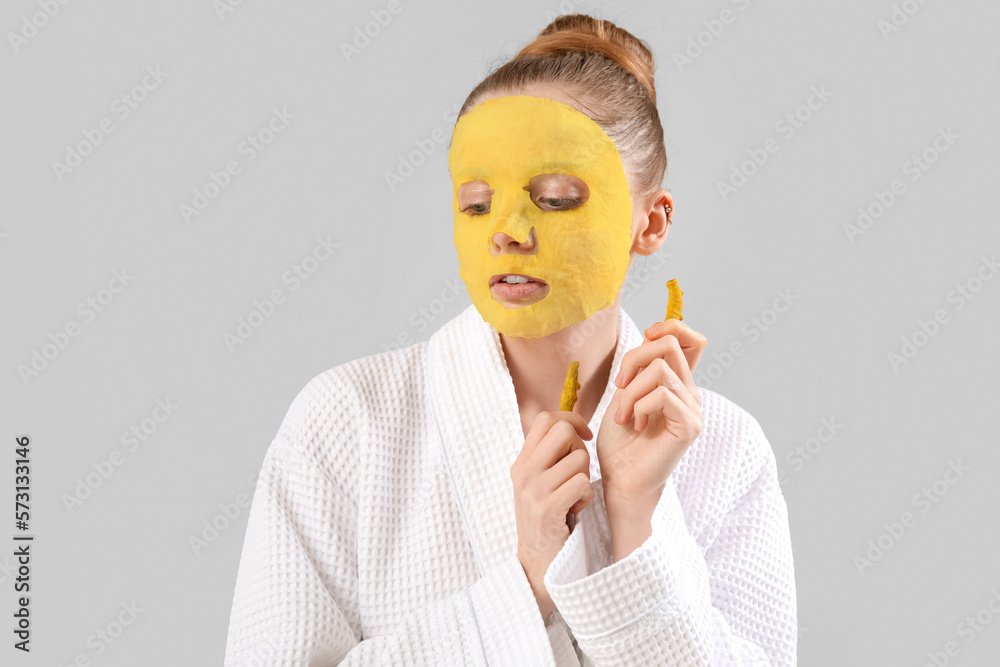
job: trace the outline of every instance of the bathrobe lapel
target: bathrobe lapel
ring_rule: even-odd
[[[471,305],[463,313],[448,322],[429,339],[427,354],[427,374],[434,418],[449,471],[481,575],[517,553],[517,535],[510,470],[524,442],[515,390],[506,363],[498,334]],[[616,388],[613,383],[625,352],[641,344],[643,336],[629,316],[619,307],[616,349],[612,368],[605,391],[589,425],[596,438],[604,414]],[[585,442],[591,454],[591,482],[601,478],[594,442]]]

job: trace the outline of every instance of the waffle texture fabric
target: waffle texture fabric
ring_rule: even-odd
[[[557,609],[543,620],[519,559],[510,469],[524,441],[516,396],[498,335],[471,305],[423,342],[344,363],[314,377],[296,396],[265,455],[251,506],[236,582],[225,653],[225,667],[257,665],[489,665],[573,667],[607,665],[796,665],[797,640],[796,590],[786,503],[778,485],[775,456],[756,419],[718,393],[702,388],[704,428],[670,476],[652,517],[652,535],[630,555],[614,563],[594,440],[588,441],[595,500],[583,511],[543,579]],[[608,384],[589,426],[595,435],[616,387],[613,383],[625,352],[643,343],[643,334],[619,307],[617,344]]]

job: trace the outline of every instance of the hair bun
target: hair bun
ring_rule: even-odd
[[[617,63],[634,76],[643,87],[654,105],[656,101],[654,78],[654,61],[652,53],[643,42],[630,33],[609,21],[582,14],[560,15],[541,31],[536,39],[524,47],[515,57],[531,55],[560,55],[570,51],[579,51],[596,53]]]

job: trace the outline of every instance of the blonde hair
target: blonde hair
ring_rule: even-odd
[[[510,60],[490,73],[467,97],[459,113],[464,115],[482,101],[493,97],[518,94],[525,87],[532,84],[551,84],[563,89],[577,101],[582,110],[611,137],[619,151],[634,194],[646,195],[660,187],[666,172],[667,163],[663,131],[656,105],[653,55],[645,43],[612,22],[583,14],[558,16]]]

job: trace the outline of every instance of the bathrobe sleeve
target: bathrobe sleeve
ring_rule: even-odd
[[[381,665],[556,665],[550,631],[545,625],[527,579],[516,556],[502,562],[468,588],[408,614],[392,635],[362,638],[358,594],[357,533],[358,509],[352,499],[299,447],[278,436],[267,451],[251,505],[246,536],[238,570],[225,655],[225,667],[257,665],[282,666]]]
[[[630,555],[593,573],[582,559],[585,532],[574,530],[546,573],[544,584],[578,642],[580,651],[596,666],[669,664],[691,666],[744,665],[787,667],[796,665],[797,621],[794,573],[786,504],[778,485],[775,456],[757,422],[751,417],[744,432],[739,487],[720,519],[717,536],[704,552],[688,531],[672,478],[668,479],[651,519],[651,536]]]

